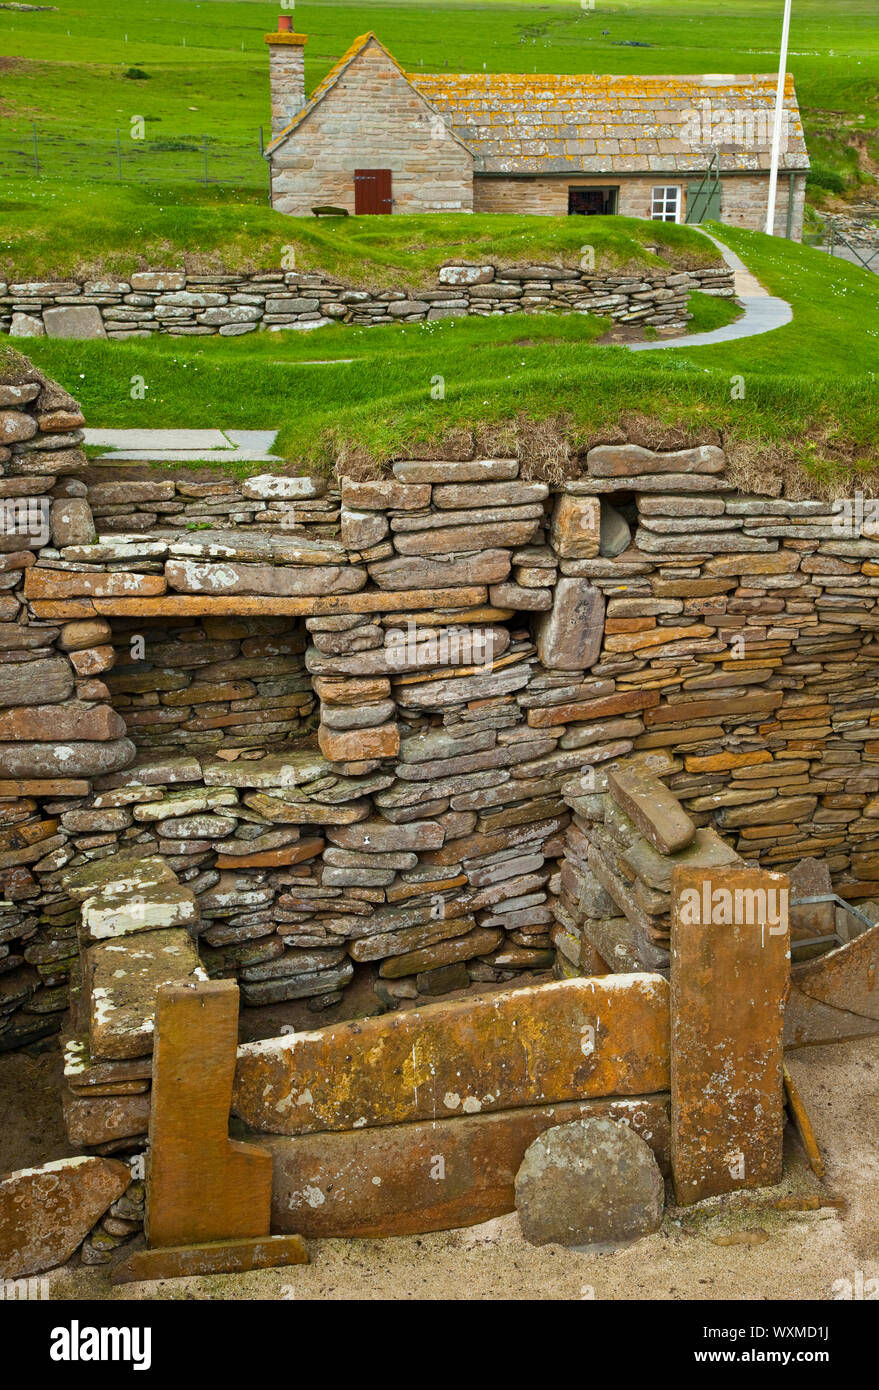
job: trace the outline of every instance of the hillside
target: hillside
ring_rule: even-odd
[[[579,265],[585,242],[591,247],[596,271],[639,271],[719,264],[719,255],[713,245],[691,227],[619,217],[572,218],[535,216],[444,214],[400,217],[293,218],[259,205],[189,195],[186,191],[120,186],[64,185],[64,196],[47,199],[17,185],[9,185],[7,196],[0,196],[0,280],[16,281],[72,275],[127,275],[134,269],[183,267],[196,272],[244,271],[289,268],[322,272],[375,287],[427,287],[444,261],[489,259],[500,264],[550,261],[573,268]]]
[[[268,78],[264,32],[275,27],[279,6],[266,0],[144,0],[136,8],[117,0],[59,0],[50,10],[5,13],[0,35],[2,73],[0,159],[8,172],[32,176],[34,168],[32,121],[37,123],[40,171],[56,177],[118,178],[119,163],[126,178],[130,116],[142,114],[156,156],[144,176],[197,183],[204,177],[204,144],[208,150],[208,174],[265,195],[267,174],[259,155],[259,126],[268,131]],[[310,91],[357,34],[374,27],[404,67],[429,71],[596,72],[630,74],[773,71],[776,64],[781,15],[779,0],[724,0],[722,7],[705,0],[629,0],[583,9],[577,0],[545,0],[538,8],[521,0],[435,0],[430,6],[381,0],[366,5],[335,0],[298,0],[295,26],[311,36],[306,52],[306,84]],[[794,7],[789,67],[795,76],[807,132],[818,165],[838,174],[851,190],[864,181],[875,187],[869,171],[879,157],[879,13],[873,0],[798,0]]]
[[[721,431],[730,453],[753,473],[806,467],[813,477],[834,482],[879,464],[879,333],[853,334],[851,325],[877,323],[878,277],[797,243],[712,225],[772,292],[791,301],[794,322],[765,336],[711,346],[637,353],[598,344],[608,324],[595,316],[521,315],[362,329],[336,325],[308,334],[253,334],[241,339],[152,339],[115,343],[33,339],[22,343],[33,360],[81,400],[90,424],[103,427],[170,426],[279,429],[278,450],[300,470],[380,466],[399,451],[427,451],[475,437],[486,451],[516,447],[552,470],[567,468],[567,456],[623,415],[641,419],[648,434],[696,437]],[[145,400],[130,399],[131,374],[142,374],[148,386]],[[430,389],[439,377],[444,384],[441,400]]]

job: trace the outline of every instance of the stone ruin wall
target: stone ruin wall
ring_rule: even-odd
[[[377,971],[376,992],[386,1005],[496,981],[667,966],[667,906],[644,864],[615,863],[611,880],[588,852],[608,769],[627,757],[657,773],[697,826],[748,861],[785,871],[806,855],[824,860],[844,898],[871,898],[879,877],[879,729],[876,707],[879,541],[855,530],[844,536],[830,503],[741,495],[731,486],[719,444],[656,453],[634,444],[597,444],[583,456],[580,478],[555,489],[520,478],[517,460],[401,461],[378,483],[285,477],[232,478],[89,466],[81,450],[78,405],[33,369],[0,388],[0,498],[8,515],[32,511],[26,534],[3,534],[0,560],[0,1048],[20,1046],[60,1029],[76,960],[78,905],[65,885],[72,873],[117,874],[121,856],[160,856],[197,901],[199,952],[209,975],[237,975],[245,1004],[302,999],[319,1014],[341,1005],[355,969]],[[595,840],[610,865],[619,818],[606,809]],[[48,535],[33,524],[48,512]]]
[[[734,297],[734,272],[723,265],[641,275],[597,275],[556,266],[536,265],[507,267],[483,264],[443,266],[435,288],[417,292],[356,288],[326,276],[295,271],[271,271],[249,274],[194,274],[181,271],[141,271],[129,277],[0,283],[0,332],[17,336],[139,338],[159,333],[174,336],[238,336],[262,329],[270,331],[306,331],[339,322],[363,326],[401,322],[431,322],[452,318],[544,311],[590,313],[625,323],[649,325],[664,333],[680,332],[686,325],[688,296],[695,288],[716,297]]]

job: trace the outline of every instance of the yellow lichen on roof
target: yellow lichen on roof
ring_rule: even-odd
[[[354,39],[348,48],[326,74],[314,91],[309,99],[309,103],[318,99],[333,85],[342,72],[359,52],[366,46],[370,39],[375,39],[375,35],[371,30]]]
[[[714,75],[654,75],[650,76],[602,74],[428,73],[417,71],[403,74],[416,86],[454,90],[462,100],[468,93],[489,93],[505,88],[527,95],[551,87],[560,95],[591,87],[597,90],[614,90],[622,95],[639,93],[656,97],[673,97],[677,91],[698,89],[727,92],[738,95],[753,95],[755,89],[766,88],[775,93],[777,78],[774,74]],[[785,84],[785,96],[794,97],[794,77],[788,72]]]
[[[575,156],[583,172],[631,171],[633,155],[647,156],[650,172],[688,171],[705,160],[706,142],[687,133],[687,125],[713,115],[710,108],[738,119],[741,113],[768,112],[774,104],[777,81],[775,74],[708,74],[638,76],[598,74],[440,73],[406,72],[371,30],[355,39],[318,85],[303,108],[267,147],[268,155],[296,129],[370,43],[374,43],[429,108],[443,119],[451,135],[486,171],[551,172],[558,166],[566,168]],[[809,167],[792,75],[784,83],[790,142],[784,158],[784,168]],[[727,168],[753,168],[760,149],[734,145],[721,153]]]
[[[712,144],[710,135],[692,134],[693,124],[742,120],[746,122],[760,113],[764,125],[774,107],[777,77],[769,74],[633,75],[570,74],[414,74],[407,74],[412,87],[429,99],[457,135],[472,149],[484,172],[549,172],[567,168],[575,156],[584,172],[632,171],[631,156],[645,156],[649,172],[684,172],[703,162]],[[785,86],[789,142],[784,163],[785,168],[808,168],[793,80],[789,74]],[[736,144],[734,136],[720,156],[725,168],[752,168],[761,155],[758,145]]]

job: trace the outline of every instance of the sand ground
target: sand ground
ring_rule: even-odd
[[[52,1299],[405,1300],[461,1299],[680,1300],[833,1299],[836,1280],[879,1277],[879,1038],[795,1051],[786,1059],[811,1116],[828,1170],[822,1183],[810,1173],[797,1138],[787,1131],[783,1185],[686,1210],[669,1208],[661,1231],[620,1250],[582,1253],[553,1246],[536,1248],[522,1240],[515,1213],[478,1227],[405,1238],[311,1241],[311,1264],[292,1269],[111,1287],[107,1267],[85,1268],[76,1261],[48,1275]],[[71,1153],[65,1138],[58,1099],[58,1051],[0,1058],[0,1173]],[[816,1194],[845,1198],[845,1211],[781,1212],[772,1203],[783,1193]],[[744,1243],[724,1243],[734,1233]],[[133,1248],[130,1244],[117,1253],[120,1259]]]

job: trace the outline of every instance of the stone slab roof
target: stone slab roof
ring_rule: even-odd
[[[325,76],[294,120],[266,147],[267,156],[290,137],[370,44],[378,47],[475,157],[475,173],[549,174],[696,173],[704,171],[713,153],[717,150],[722,171],[769,169],[777,77],[773,75],[629,76],[548,74],[407,74],[371,31],[358,37]],[[782,169],[808,169],[809,162],[792,75],[787,74]]]
[[[484,73],[475,75],[409,75],[410,82],[440,113],[476,156],[476,173],[587,173],[664,172],[679,174],[704,170],[714,149],[718,149],[722,170],[768,170],[777,78],[771,75],[727,76],[665,76],[525,75]],[[807,169],[809,162],[792,76],[788,75],[785,101],[786,123],[782,169]]]

